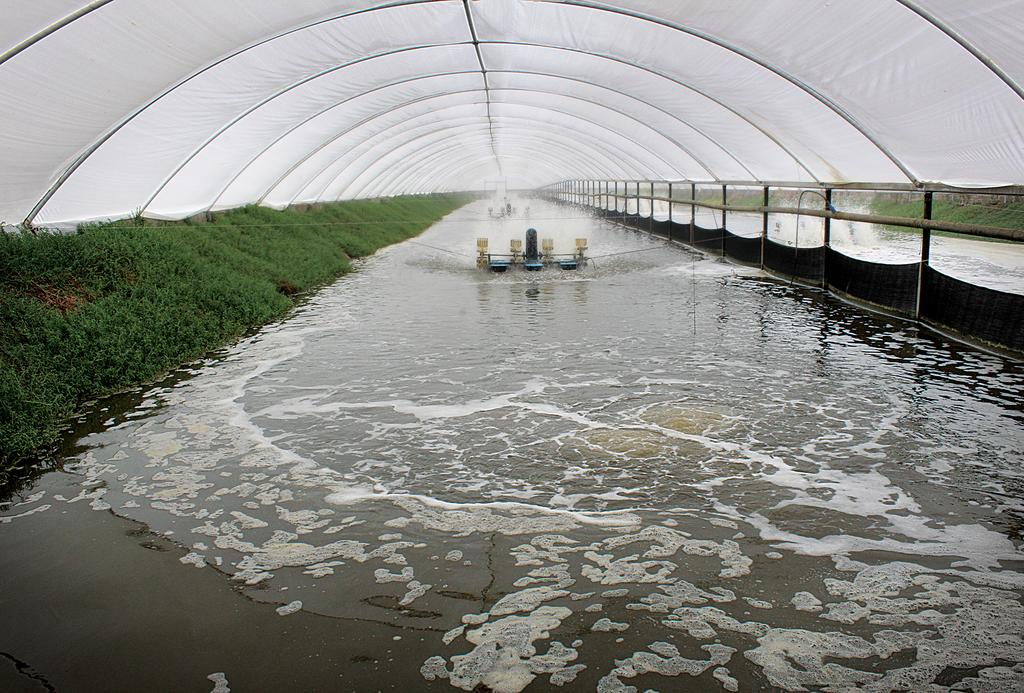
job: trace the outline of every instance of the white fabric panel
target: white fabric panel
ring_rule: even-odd
[[[181,210],[200,210],[210,207],[225,181],[230,179],[269,142],[281,137],[294,125],[330,108],[346,113],[355,121],[379,111],[381,98],[376,90],[383,84],[395,84],[386,93],[385,97],[403,102],[424,96],[424,88],[411,80],[438,72],[470,72],[479,69],[473,46],[457,45],[413,50],[366,61],[310,81],[276,98],[240,121],[208,145],[180,171],[147,209],[152,216],[172,216]],[[461,84],[482,82],[479,72],[461,75]],[[365,93],[368,98],[361,99],[359,111],[347,102]]]
[[[564,169],[580,171],[580,175],[598,176],[610,168],[634,173],[637,169],[629,164],[629,160],[619,161],[597,148],[553,131],[532,128],[529,123],[495,125],[495,141],[511,144],[519,156],[529,156],[539,160],[559,162]],[[448,171],[464,165],[464,160],[477,154],[470,148],[465,146],[467,139],[456,141],[440,141],[403,160],[403,169],[378,168],[372,172],[374,180],[362,188],[351,187],[345,196],[360,197],[381,194],[394,194],[414,189],[414,185],[402,186],[418,175],[435,176],[442,180]],[[493,158],[490,132],[480,133],[475,141],[481,156]]]
[[[562,48],[613,57],[630,64],[641,66],[712,94],[773,134],[809,166],[819,180],[907,181],[906,177],[855,129],[821,103],[783,78],[728,50],[676,30],[607,12],[562,4],[552,4],[530,0],[472,3],[480,41],[514,41]],[[770,27],[794,23],[791,16],[772,11]],[[843,6],[853,8],[851,4],[835,3],[831,7]],[[775,8],[774,4],[764,3],[760,6]],[[759,25],[749,22],[752,31]]]
[[[960,0],[917,0],[917,4],[941,21],[951,25],[954,30],[1011,77],[1020,86],[1024,86],[1024,53],[1021,49],[1022,31],[1024,24],[1024,4],[1018,0],[990,0],[967,3]]]
[[[0,66],[0,99],[4,104],[4,124],[0,131],[0,158],[6,163],[0,170],[0,219],[17,220],[23,218],[75,155],[146,102],[211,62],[259,39],[322,17],[367,5],[366,0],[292,0],[287,3],[270,0],[213,3],[206,0],[164,0],[160,2],[113,2],[62,28]],[[6,3],[3,25],[14,28],[32,26],[49,16],[36,10],[37,0]],[[101,185],[91,190],[94,198],[117,194],[121,162],[114,161]],[[85,212],[70,204],[64,211],[63,218],[84,219]],[[110,211],[122,213],[143,202],[134,198],[127,207],[107,206]],[[149,143],[142,143],[132,157],[147,155]]]
[[[659,154],[656,142],[650,142],[650,148],[642,147],[643,131],[630,131],[628,121],[620,126],[625,129],[621,131],[610,128],[598,120],[625,120],[613,113],[590,113],[591,119],[586,119],[567,109],[573,104],[564,104],[566,110],[562,111],[546,106],[529,103],[528,94],[518,96],[513,104],[499,101],[493,96],[491,112],[497,122],[501,118],[521,118],[532,123],[540,131],[553,130],[560,134],[564,132],[574,139],[592,143],[611,153],[635,161],[639,170],[648,170],[654,178],[663,179],[683,176],[685,172],[675,169],[665,156]],[[499,94],[496,98],[500,99],[504,96]]]
[[[40,216],[44,220],[66,220],[72,209],[85,218],[102,218],[132,205],[145,205],[170,173],[223,127],[272,96],[349,63],[400,50],[471,40],[461,2],[437,2],[379,10],[316,25],[262,44],[204,72],[153,105],[103,145],[62,188]],[[385,83],[387,75],[382,72],[377,83]],[[183,207],[179,212],[187,214],[197,210]]]
[[[435,114],[444,106],[446,92],[459,93],[473,92],[469,97],[483,102],[483,79],[479,72],[467,75],[436,76],[383,88],[335,106],[294,127],[290,132],[271,144],[251,161],[230,184],[214,205],[214,209],[230,208],[254,200],[259,200],[275,187],[285,173],[318,155],[334,141],[355,127],[367,128],[375,121],[379,123],[398,108],[403,110],[391,117],[397,124],[414,117],[411,113]],[[329,150],[322,158],[314,160],[307,169],[314,168],[335,150]],[[442,112],[434,116],[435,121],[447,115]]]
[[[439,137],[450,135],[452,131],[465,129],[474,130],[486,129],[489,123],[484,99],[481,91],[476,101],[466,104],[460,104],[428,113],[412,119],[405,119],[385,129],[380,129],[371,136],[360,141],[348,149],[328,166],[325,171],[300,193],[299,199],[315,200],[320,199],[336,199],[341,196],[346,187],[369,167],[407,146],[411,146],[415,152]]]
[[[84,0],[37,0],[21,3],[16,8],[10,7],[12,3],[7,0],[3,8],[3,20],[0,24],[0,54],[7,52],[15,46],[88,5]]]
[[[295,199],[307,200],[321,198],[325,188],[351,160],[363,150],[358,149],[363,142],[372,142],[377,133],[391,133],[391,128],[402,128],[408,123],[417,124],[422,117],[442,120],[448,116],[451,109],[470,104],[478,104],[480,113],[486,114],[482,77],[474,84],[465,85],[473,91],[454,91],[450,93],[441,93],[429,99],[382,110],[380,115],[353,128],[340,128],[314,150],[302,152],[304,159],[293,169],[279,172],[274,178],[266,196],[266,202],[278,205],[286,205]],[[436,79],[452,80],[448,77]]]
[[[453,151],[453,147],[443,147],[428,154],[419,155],[406,170],[393,170],[383,171],[376,181],[354,194],[359,197],[368,197],[397,194],[418,189],[423,185],[423,181],[438,177],[443,180],[449,175],[448,171],[460,169],[473,163],[493,161],[493,156],[489,148],[490,144],[489,134],[482,134],[479,139],[481,149],[478,153],[462,148]],[[571,157],[578,154],[571,141],[567,142],[550,133],[541,135],[528,131],[517,135],[507,134],[506,139],[513,144],[520,157],[528,156],[536,160],[559,162],[572,161]],[[586,168],[581,162],[579,170],[588,171],[582,175],[596,175],[600,168]],[[502,171],[495,169],[495,175],[503,175]]]
[[[674,113],[620,92],[624,91],[619,85],[602,86],[559,77],[518,73],[489,71],[488,77],[492,90],[510,89],[535,91],[540,94],[562,94],[593,103],[602,104],[629,116],[669,138],[675,146],[686,147],[695,159],[715,173],[718,178],[727,179],[756,178],[755,174],[729,151]]]
[[[526,91],[500,90],[490,93],[493,105],[492,113],[502,114],[501,104],[522,104],[572,116],[584,121],[578,125],[608,142],[627,140],[631,146],[663,163],[667,178],[702,177],[711,174],[686,151],[664,135],[635,119],[599,104],[591,103],[563,95],[541,94]]]
[[[1024,132],[1024,113],[1020,99],[991,71],[933,25],[894,0],[859,0],[855,2],[809,3],[804,0],[748,0],[712,8],[699,0],[665,3],[652,0],[621,0],[614,5],[643,12],[723,38],[812,85],[859,121],[920,179],[979,185],[1009,184],[1024,179],[1024,149],[1019,136]],[[1021,31],[1024,26],[1024,3],[936,0],[919,3],[962,29],[982,51],[992,54],[1009,72],[1022,75]],[[868,169],[866,181],[897,180]]]
[[[462,1],[372,3],[368,0],[167,0],[161,1],[7,0],[0,23],[0,53],[51,27],[53,31],[0,65],[0,98],[5,105],[0,147],[0,220],[17,223],[59,182],[57,191],[36,220],[40,224],[123,216],[145,206],[151,216],[178,217],[208,208],[220,209],[265,198],[266,203],[474,187],[482,176],[503,176],[516,188],[572,177],[616,177],[905,183],[910,178],[968,186],[1024,185],[1024,101],[996,72],[931,21],[928,15],[1024,85],[1024,52],[1019,47],[1024,15],[1022,0],[862,0],[838,3],[797,0],[594,0],[592,8],[553,0],[475,0],[469,3],[488,76],[484,83]],[[481,134],[490,99],[493,118]]]
[[[633,66],[604,58],[546,48],[491,44],[482,46],[482,52],[488,70],[521,70],[542,74],[553,74],[583,81],[596,81],[609,84],[637,99],[663,108],[696,127],[720,144],[722,148],[732,152],[762,180],[814,180],[795,158],[763,131],[709,98],[689,89],[681,88],[671,80]]]
[[[569,170],[584,171],[590,176],[604,174],[609,170],[632,171],[644,170],[642,164],[634,161],[630,155],[608,148],[600,141],[592,141],[557,128],[535,128],[535,110],[527,117],[500,119],[494,116],[494,108],[492,104],[494,142],[503,141],[504,134],[518,142],[544,142],[560,150],[559,156]],[[445,158],[458,156],[467,138],[457,139],[450,133],[442,133],[429,143],[414,142],[409,146],[399,148],[361,172],[348,187],[322,199],[331,199],[368,196],[373,185],[384,179],[388,184],[404,175],[407,169],[414,169],[416,163],[436,155],[440,159],[436,165],[439,169],[452,164]],[[493,158],[491,131],[485,125],[481,133],[486,144],[485,153]],[[402,167],[392,166],[395,161],[401,161]],[[550,152],[541,151],[544,157],[551,156]],[[406,188],[400,188],[397,192],[406,192]]]
[[[321,171],[311,183],[293,199],[297,201],[304,201],[320,199],[334,199],[351,196],[344,190],[363,170],[364,164],[360,163],[356,155],[363,151],[363,160],[370,161],[392,151],[396,133],[390,130],[382,131],[378,130],[372,137],[378,139],[383,136],[387,137],[383,145],[367,150],[362,149],[365,143],[343,153],[341,157],[330,162],[327,168]],[[418,119],[405,122],[399,121],[398,127],[410,127],[419,123]],[[632,157],[631,153],[618,150],[613,154],[617,157]],[[480,113],[486,115],[486,110],[482,107],[484,94],[479,92]],[[275,195],[273,202],[279,205],[285,202]],[[566,127],[547,124],[546,128]],[[332,147],[328,154],[333,154],[338,148]],[[580,144],[586,149],[593,150],[592,146]],[[593,137],[593,133],[588,133],[584,139]],[[594,156],[603,155],[598,151],[594,150]],[[634,168],[633,170],[647,170],[644,168]],[[445,113],[443,117],[452,117]],[[573,130],[579,129],[574,125]]]

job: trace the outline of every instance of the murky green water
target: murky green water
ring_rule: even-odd
[[[11,663],[6,680],[29,686],[70,682],[79,689],[213,690],[280,690],[461,689],[682,690],[1016,690],[1024,686],[1024,553],[1021,549],[1024,370],[997,357],[944,343],[808,291],[532,200],[530,221],[490,220],[484,202],[462,209],[415,241],[382,252],[290,316],[199,368],[194,376],[147,392],[143,401],[79,442],[89,450],[0,509],[0,546],[5,560],[0,649]],[[475,237],[488,235],[496,252],[531,224],[567,253],[575,237],[587,236],[597,265],[580,272],[485,274],[474,269]],[[91,618],[117,668],[95,671],[79,660],[93,656]],[[126,531],[110,512],[148,526],[151,534]],[[162,646],[175,666],[147,667]],[[129,551],[149,541],[166,550]],[[59,657],[45,644],[59,637]]]

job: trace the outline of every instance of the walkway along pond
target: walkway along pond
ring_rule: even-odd
[[[0,690],[474,690],[775,690],[1018,690],[1024,687],[1024,501],[1024,367],[766,276],[552,204],[529,200],[530,218],[490,219],[485,199],[455,212],[419,238],[381,251],[281,321],[149,389],[102,402],[69,446],[66,465],[0,505]],[[475,269],[475,238],[485,236],[498,248],[532,225],[560,251],[585,236],[596,261],[584,271],[491,274]]]

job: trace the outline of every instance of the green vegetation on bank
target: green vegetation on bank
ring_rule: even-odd
[[[303,211],[279,211],[253,206],[221,213],[206,223],[168,223],[139,226],[136,220],[84,227],[76,234],[0,234],[0,471],[58,438],[62,425],[85,400],[143,383],[236,339],[248,330],[280,317],[295,304],[295,295],[325,283],[349,270],[349,259],[366,256],[384,246],[410,238],[467,201],[463,196],[437,196],[355,201],[313,207]]]
[[[993,198],[983,201],[975,200],[968,196],[963,201],[954,196],[936,195],[933,202],[932,219],[984,226],[991,226],[1012,229],[1024,229],[1024,200],[1007,200],[1000,198]],[[910,199],[903,199],[899,196],[875,196],[870,203],[871,213],[882,216],[918,218],[922,218],[924,208],[921,195],[917,195]],[[933,231],[933,235],[958,236],[968,238],[976,238],[968,235],[942,231]],[[920,233],[903,227],[887,227],[885,228],[903,232]]]

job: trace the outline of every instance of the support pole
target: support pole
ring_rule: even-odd
[[[652,180],[649,184],[650,197],[649,206],[650,215],[649,228],[649,232],[653,233],[654,223],[654,184]]]
[[[767,240],[769,224],[769,215],[767,211],[763,211],[762,216],[761,255],[760,268],[764,269],[765,248]],[[763,186],[763,207],[766,208],[769,206],[770,196],[770,190],[769,186]]]
[[[672,243],[673,237],[672,238],[673,227],[673,204],[672,200],[673,194],[673,185],[670,181],[668,184],[668,196],[669,200],[668,205],[668,241]]]
[[[919,266],[918,289],[915,310],[915,319],[921,320],[921,312],[924,295],[924,286],[926,269],[929,265],[930,261],[930,250],[931,228],[923,225],[921,239],[921,258]],[[933,213],[933,192],[926,192],[924,195],[924,209],[923,218],[931,221]]]
[[[830,251],[831,219],[827,216],[824,220],[824,230],[822,268],[822,287],[827,289],[829,285],[829,267],[828,260]],[[832,196],[833,192],[831,188],[826,188],[825,193],[825,202],[826,210],[832,209]]]
[[[695,215],[696,205],[691,203],[690,228],[689,239],[690,245],[694,245],[695,241]],[[696,184],[691,182],[691,201],[696,201]]]
[[[727,217],[727,211],[723,209],[722,212],[722,230],[721,234],[722,256],[726,257],[726,245],[725,241],[726,237]],[[727,199],[727,186],[722,184],[722,205],[725,206],[728,204]]]

